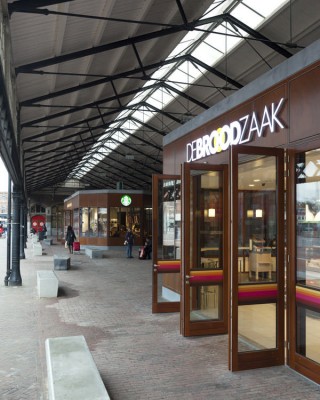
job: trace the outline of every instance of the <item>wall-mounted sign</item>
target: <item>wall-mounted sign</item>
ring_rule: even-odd
[[[70,203],[67,203],[66,207],[69,208],[73,207],[72,206],[72,202],[68,202]]]
[[[123,195],[121,198],[121,204],[124,206],[129,206],[131,204],[132,200],[130,196],[128,195]]]
[[[200,159],[226,150],[232,145],[243,144],[252,141],[255,133],[257,137],[262,137],[267,127],[273,134],[277,128],[284,129],[284,126],[278,117],[281,108],[284,102],[284,98],[282,97],[278,103],[272,103],[271,106],[265,106],[261,120],[255,111],[242,117],[237,120],[223,126],[187,144],[186,149],[186,161],[188,162],[195,161]]]

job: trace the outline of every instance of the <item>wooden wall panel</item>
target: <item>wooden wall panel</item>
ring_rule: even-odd
[[[290,108],[290,142],[295,141],[309,137],[320,133],[319,113],[320,95],[320,69],[317,67],[292,80],[289,84]]]

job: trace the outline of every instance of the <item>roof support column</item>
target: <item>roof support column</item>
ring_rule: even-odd
[[[22,281],[20,273],[20,217],[21,205],[22,193],[21,188],[14,185],[12,194],[13,200],[13,208],[12,231],[12,265],[11,272],[8,283],[9,283],[9,286],[22,286]]]
[[[11,179],[9,175],[8,176],[8,190],[7,221],[7,268],[6,275],[4,279],[4,282],[5,286],[8,286],[8,283],[11,272],[11,221],[12,223],[11,214]]]
[[[25,259],[25,254],[24,250],[25,246],[25,206],[22,201],[20,204],[20,259]]]

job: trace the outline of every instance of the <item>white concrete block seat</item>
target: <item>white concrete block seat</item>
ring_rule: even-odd
[[[45,343],[47,366],[49,400],[110,400],[110,398],[85,340],[84,336],[72,336],[66,337],[47,338]]]
[[[37,286],[38,296],[41,298],[46,297],[48,298],[53,297],[57,297],[58,293],[59,280],[53,270],[38,270],[37,273]]]
[[[89,246],[85,248],[85,253],[88,257],[92,259],[95,258],[103,258],[107,255],[108,251],[108,250],[103,247],[95,246],[97,247],[91,246]]]
[[[33,255],[36,256],[42,255],[43,250],[42,246],[40,242],[37,242],[33,243]]]
[[[70,269],[70,256],[66,255],[54,255],[53,259],[54,263],[54,270],[66,270]]]

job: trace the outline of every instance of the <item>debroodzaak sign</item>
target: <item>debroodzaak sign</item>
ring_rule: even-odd
[[[243,144],[252,141],[255,133],[258,138],[262,136],[266,128],[269,128],[270,132],[274,133],[277,127],[284,129],[284,126],[278,117],[279,112],[284,102],[284,98],[281,98],[277,104],[273,103],[269,106],[264,107],[263,115],[260,122],[256,112],[244,116],[211,132],[187,144],[186,148],[187,156],[187,162],[195,161],[200,159],[226,150],[232,145]]]

